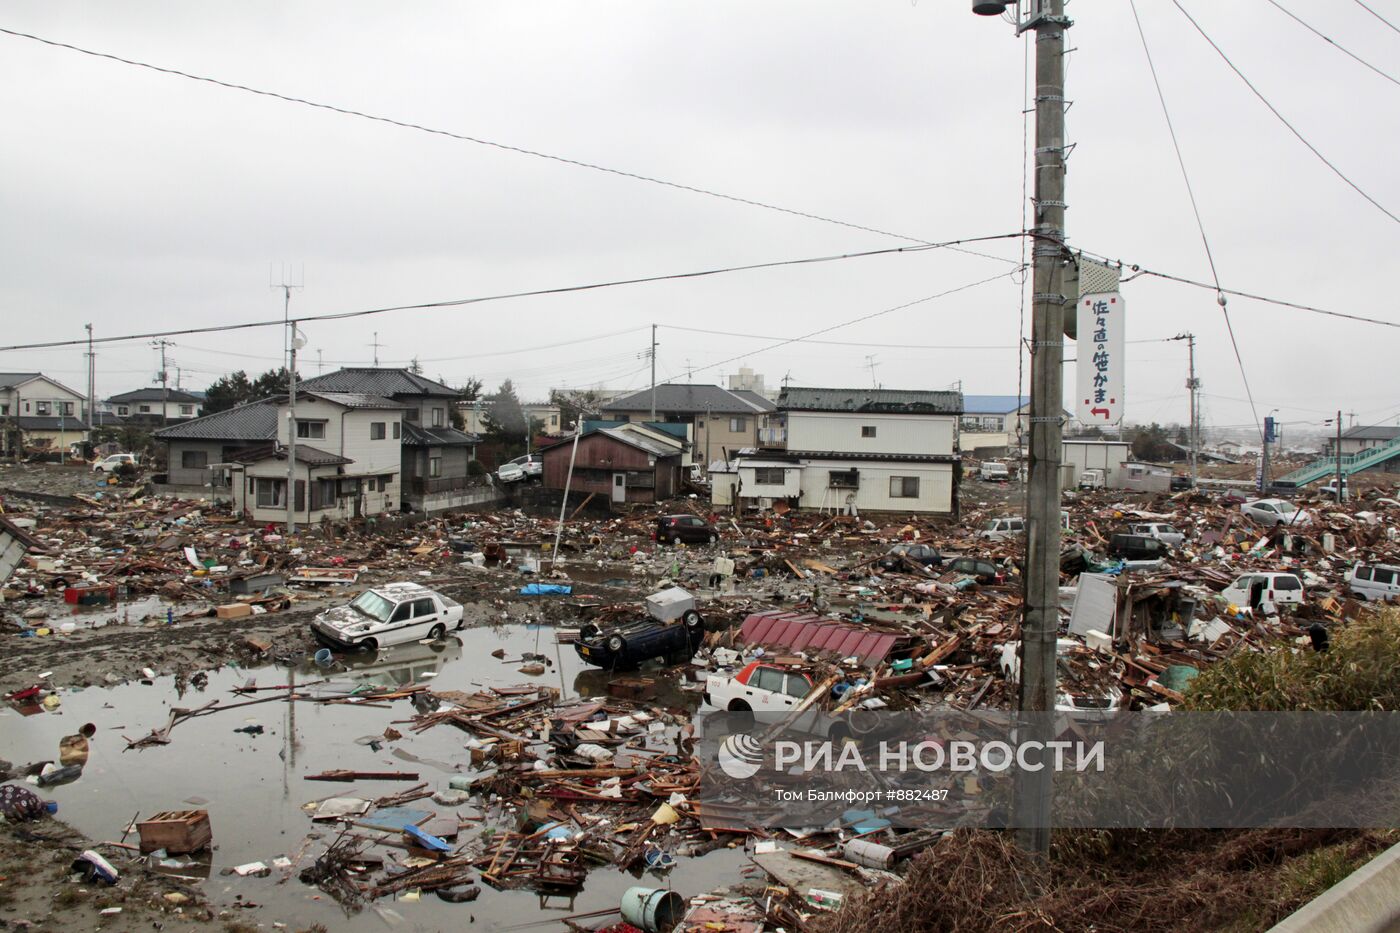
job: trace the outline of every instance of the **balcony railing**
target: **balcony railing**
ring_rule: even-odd
[[[788,439],[786,425],[771,425],[758,428],[758,442],[760,447],[786,449]]]

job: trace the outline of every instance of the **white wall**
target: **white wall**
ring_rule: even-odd
[[[738,473],[741,483],[740,494],[745,497],[781,498],[798,495],[801,487],[802,468],[796,464],[768,464],[761,462],[742,461]],[[760,484],[757,479],[757,471],[781,468],[784,472],[784,482],[780,484]]]
[[[805,462],[802,477],[802,504],[804,508],[822,508],[824,496],[826,507],[838,509],[844,506],[848,493],[855,492],[855,505],[858,511],[924,512],[947,513],[952,511],[953,495],[953,464],[863,462],[814,460]],[[895,476],[919,478],[919,494],[917,498],[890,497],[890,478]],[[854,469],[859,470],[859,486],[858,490],[828,489],[830,472]]]
[[[1074,464],[1074,471],[1076,482],[1079,474],[1088,469],[1104,469],[1109,487],[1116,487],[1122,471],[1122,464],[1130,459],[1130,445],[1124,442],[1086,441],[1064,440],[1062,462]]]
[[[794,451],[836,451],[846,453],[915,454],[951,455],[954,451],[954,429],[957,417],[950,415],[919,415],[863,414],[793,411],[787,413],[787,449]],[[863,437],[863,427],[874,427],[875,437]]]

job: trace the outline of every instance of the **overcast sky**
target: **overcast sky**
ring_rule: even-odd
[[[1021,226],[1024,43],[1003,20],[973,16],[966,1],[754,2],[76,3],[10,0],[0,26],[133,59],[932,241],[1015,233]],[[173,77],[0,34],[0,249],[3,343],[79,339],[90,321],[99,336],[280,318],[282,266],[292,267],[294,317],[887,248],[899,239]],[[445,381],[514,379],[526,398],[544,398],[551,386],[643,387],[650,324],[659,323],[658,378],[718,382],[741,365],[799,385],[870,386],[897,388],[963,387],[969,393],[1014,394],[1021,286],[1010,277],[823,334],[838,344],[769,345],[1013,270],[1000,260],[936,250],[307,325],[303,372],[371,362],[376,332],[381,364],[420,363]],[[1138,2],[1224,286],[1400,322],[1392,270],[1400,228],[1330,171],[1272,116],[1167,0]],[[1068,232],[1074,246],[1202,281],[1210,274],[1128,4],[1080,0],[1070,4]],[[1337,51],[1263,0],[1182,3],[1292,124],[1375,200],[1400,215],[1400,88]],[[1341,407],[1365,423],[1397,419],[1395,330],[1234,298],[1229,307],[1260,417],[1272,409],[1301,429]],[[1195,332],[1207,423],[1240,426],[1253,420],[1222,315],[1211,292],[1143,276],[1125,285],[1131,341]],[[1186,345],[1150,341],[1129,345],[1128,420],[1186,421]],[[184,386],[201,388],[228,370],[277,366],[284,335],[268,329],[172,338]],[[1382,70],[1400,73],[1400,36],[1350,0],[1279,1]],[[99,395],[150,385],[158,357],[147,340],[100,348]],[[82,350],[0,351],[0,371],[40,369],[85,390]],[[974,247],[1019,262],[1016,238]],[[1400,23],[1400,0],[1371,0],[1375,10]],[[754,336],[707,336],[677,326]]]

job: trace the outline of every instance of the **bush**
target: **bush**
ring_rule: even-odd
[[[480,460],[473,459],[468,462],[467,473],[468,476],[476,477],[488,475],[489,472]]]

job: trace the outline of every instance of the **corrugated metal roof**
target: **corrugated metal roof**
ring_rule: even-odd
[[[244,441],[254,442],[274,440],[277,432],[277,406],[270,401],[261,400],[171,426],[154,432],[155,437],[164,440],[186,439]]]
[[[629,430],[625,427],[599,429],[599,432],[621,442],[642,450],[654,456],[661,457],[677,456],[681,451],[682,447],[680,443],[667,443],[659,438],[647,435],[639,431]]]
[[[856,657],[863,666],[872,667],[878,665],[901,640],[910,637],[905,634],[879,630],[810,615],[779,610],[769,610],[749,615],[742,624],[738,640],[745,644],[764,647],[783,648],[811,656],[826,655],[835,658]]]
[[[404,396],[457,397],[460,393],[455,389],[402,368],[347,368],[305,380],[299,384],[308,391],[341,392],[382,396]]]
[[[777,408],[786,411],[817,411],[904,414],[960,414],[963,410],[963,398],[960,392],[911,390],[786,387],[780,392]]]
[[[773,405],[757,395],[750,399],[716,385],[700,384],[663,384],[655,387],[657,413],[706,414],[741,414],[752,415],[775,410]],[[603,411],[626,412],[651,410],[652,389],[647,389],[620,397],[601,406]]]

